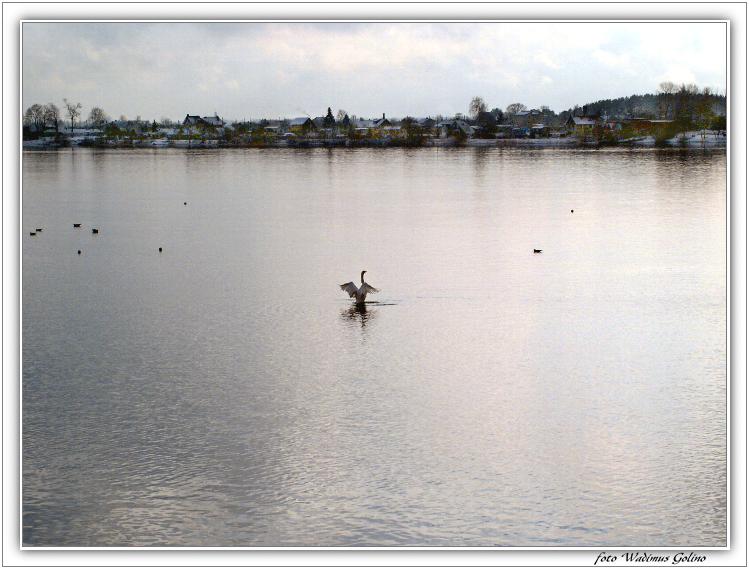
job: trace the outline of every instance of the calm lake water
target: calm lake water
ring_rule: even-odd
[[[74,150],[23,153],[22,263],[23,541],[26,545],[58,546],[720,546],[726,544],[726,160],[723,152],[470,149],[374,150]],[[365,268],[367,281],[382,290],[358,311],[337,285],[358,278]]]

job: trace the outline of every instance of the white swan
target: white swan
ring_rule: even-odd
[[[350,298],[355,298],[357,304],[364,304],[367,294],[380,292],[379,290],[373,287],[364,281],[364,274],[368,271],[364,270],[361,273],[361,286],[357,287],[352,281],[345,284],[339,285],[342,290],[349,294]]]

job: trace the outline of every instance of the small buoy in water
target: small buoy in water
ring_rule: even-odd
[[[35,236],[36,234],[36,232],[30,232],[30,236]]]
[[[187,202],[184,202],[185,207],[187,204]]]
[[[98,234],[99,232],[100,231],[96,228],[93,228],[92,230],[92,234]]]
[[[79,256],[81,254],[81,250],[78,250],[77,253]]]
[[[540,253],[543,251],[539,249],[533,249],[533,253],[535,254]]]
[[[159,250],[158,248],[159,252],[162,252],[162,247],[159,247]]]
[[[75,228],[79,228],[81,227],[81,223],[74,223],[73,226]]]

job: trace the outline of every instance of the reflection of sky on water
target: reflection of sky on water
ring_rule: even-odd
[[[24,543],[39,545],[593,545],[720,544],[725,534],[725,156],[695,152],[686,163],[678,152],[460,150],[382,151],[115,151],[107,153],[80,150],[24,154],[23,263],[23,477]],[[364,265],[382,293],[359,309],[337,287]],[[28,239],[26,227],[45,227],[43,234]]]

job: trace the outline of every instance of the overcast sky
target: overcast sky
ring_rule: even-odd
[[[726,26],[722,23],[364,23],[88,23],[24,23],[23,28],[23,105],[52,102],[62,107],[62,98],[82,103],[85,117],[92,106],[100,106],[112,117],[155,119],[166,117],[181,120],[187,113],[205,115],[216,113],[226,119],[320,116],[330,106],[334,113],[341,108],[360,117],[450,114],[466,111],[471,97],[480,94],[491,108],[521,102],[531,107],[547,105],[557,112],[599,99],[654,92],[661,81],[690,82],[724,91],[726,79]]]

